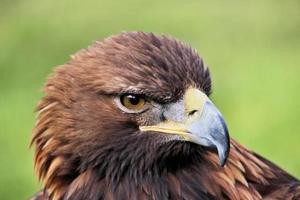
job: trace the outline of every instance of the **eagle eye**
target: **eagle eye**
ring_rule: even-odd
[[[120,102],[118,106],[124,111],[128,113],[137,113],[142,112],[145,108],[146,101],[144,97],[142,95],[132,94],[124,94],[119,97],[119,102]]]

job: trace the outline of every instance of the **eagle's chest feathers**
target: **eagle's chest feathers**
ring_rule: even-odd
[[[255,199],[261,199],[261,196],[252,184],[254,180],[259,184],[263,184],[263,182],[267,182],[262,175],[264,170],[255,161],[260,162],[254,158],[250,160],[241,156],[234,148],[230,155],[240,159],[229,159],[227,164],[223,168],[219,166],[217,155],[210,153],[206,154],[204,159],[208,161],[182,168],[172,172],[166,171],[162,172],[160,175],[151,173],[140,176],[137,174],[126,174],[118,180],[111,180],[107,178],[99,179],[96,170],[88,170],[82,173],[66,187],[62,187],[55,192],[59,196],[63,196],[67,199],[155,199]],[[248,162],[248,166],[244,166],[244,162]],[[252,179],[253,179],[251,184],[247,183]],[[249,165],[250,162],[254,165]],[[273,174],[266,174],[270,176]]]

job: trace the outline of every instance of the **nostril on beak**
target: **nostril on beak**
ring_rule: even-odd
[[[189,112],[188,115],[189,116],[191,116],[195,114],[198,110],[193,110]]]

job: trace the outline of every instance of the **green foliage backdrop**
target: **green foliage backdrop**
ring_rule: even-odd
[[[204,58],[211,70],[213,81],[213,99],[223,113],[229,125],[231,136],[278,164],[295,176],[300,177],[300,124],[300,77],[300,2],[296,0],[283,1],[275,0],[254,0],[249,2],[236,0],[222,1],[213,0],[209,1],[194,0],[184,1],[171,0],[159,1],[141,1],[137,0],[111,1],[96,0],[42,1],[34,0],[20,1],[0,0],[0,199],[26,199],[41,187],[34,175],[32,155],[29,145],[31,130],[34,124],[34,108],[42,94],[40,90],[47,76],[54,66],[64,63],[69,59],[69,55],[86,46],[95,40],[127,30],[140,30],[173,35],[195,47]]]

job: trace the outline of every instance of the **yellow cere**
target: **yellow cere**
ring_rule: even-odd
[[[201,112],[206,101],[209,101],[209,98],[203,92],[198,89],[191,87],[189,88],[188,88],[184,96],[185,109],[187,113],[192,112],[190,111],[196,110]]]

